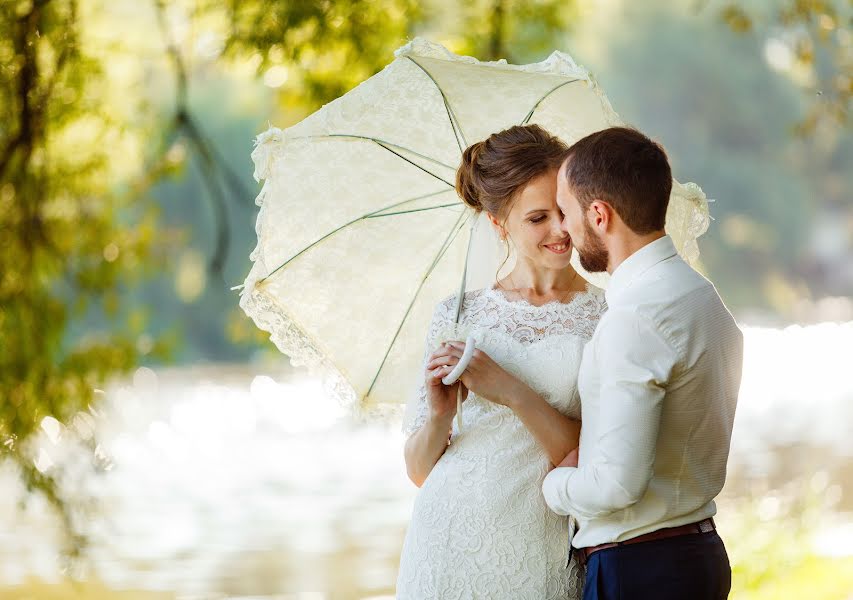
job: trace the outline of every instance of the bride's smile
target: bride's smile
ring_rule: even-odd
[[[543,244],[543,247],[556,254],[564,254],[571,250],[571,243],[570,238],[567,238],[563,241],[558,243],[550,244]]]

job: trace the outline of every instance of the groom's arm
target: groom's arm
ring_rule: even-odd
[[[543,483],[543,493],[548,506],[559,514],[568,514],[587,519],[602,516],[631,506],[644,495],[652,476],[665,387],[676,359],[677,354],[650,320],[640,314],[622,309],[608,315],[597,335],[595,350],[601,385],[597,414],[590,417],[589,434],[594,436],[584,450],[585,456],[578,468],[565,467],[552,470]]]

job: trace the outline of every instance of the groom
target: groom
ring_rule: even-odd
[[[558,173],[557,202],[564,215],[563,228],[571,237],[584,269],[612,274],[606,294],[609,308],[584,351],[579,378],[583,426],[580,447],[544,478],[543,494],[550,508],[558,514],[575,516],[581,527],[572,541],[587,569],[584,599],[667,599],[694,600],[727,598],[732,581],[727,552],[711,518],[716,512],[714,500],[723,486],[742,365],[742,334],[711,283],[682,261],[663,227],[673,180],[666,154],[660,146],[632,128],[612,128],[589,135],[572,146]]]

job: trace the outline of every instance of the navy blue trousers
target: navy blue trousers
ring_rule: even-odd
[[[731,569],[724,545],[717,533],[713,532],[692,534],[610,548],[593,553],[588,561],[583,600],[723,600],[727,598],[731,587]]]

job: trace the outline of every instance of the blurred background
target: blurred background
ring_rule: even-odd
[[[564,50],[594,73],[619,115],[666,145],[677,180],[697,182],[713,200],[711,229],[700,240],[702,266],[746,331],[746,359],[730,467],[718,519],[734,568],[733,598],[853,599],[853,143],[849,113],[853,76],[853,3],[843,0],[668,0],[480,0],[464,3],[436,0],[265,1],[256,0],[0,0],[0,598],[256,598],[333,599],[392,598],[399,552],[416,490],[405,476],[398,425],[355,422],[325,396],[319,383],[290,364],[239,309],[233,287],[243,282],[255,242],[256,193],[250,156],[254,136],[271,125],[286,128],[379,70],[406,41],[419,34],[462,54],[517,63],[541,61],[554,49]]]

